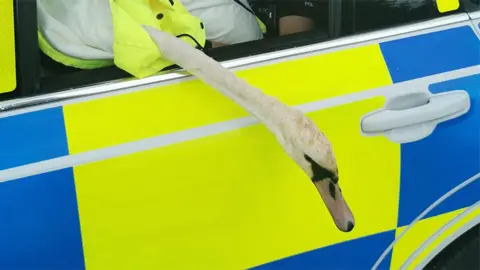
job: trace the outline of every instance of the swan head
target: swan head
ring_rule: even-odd
[[[310,119],[302,115],[296,122],[294,126],[297,132],[290,142],[292,144],[284,149],[290,149],[287,152],[309,177],[320,195],[338,229],[344,232],[350,232],[354,227],[355,223],[353,215],[343,196],[340,184],[337,163],[330,143],[326,136],[322,133]]]

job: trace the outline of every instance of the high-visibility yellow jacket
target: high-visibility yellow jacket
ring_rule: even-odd
[[[104,0],[38,0],[39,14],[39,45],[41,50],[52,59],[65,65],[85,69],[92,69],[106,66],[115,65],[138,78],[149,76],[172,64],[163,58],[157,47],[142,27],[142,25],[147,25],[170,33],[182,39],[193,46],[203,47],[205,43],[205,31],[202,23],[198,18],[191,15],[178,0],[109,0],[109,5],[106,5]],[[90,49],[88,40],[64,40],[69,38],[69,32],[62,29],[65,24],[71,27],[67,30],[73,29],[83,33],[82,38],[92,33],[92,38],[113,38],[112,54],[101,48],[91,48],[90,59],[83,59],[75,55],[75,50]],[[83,24],[76,29],[75,20],[85,20]],[[108,31],[97,31],[95,27]],[[97,9],[106,9],[101,11]]]

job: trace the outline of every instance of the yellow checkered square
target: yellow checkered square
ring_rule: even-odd
[[[15,56],[14,24],[13,0],[0,0],[0,93],[3,93],[13,91],[16,87],[16,79]]]
[[[436,2],[437,8],[439,12],[443,13],[456,10],[458,9],[460,5],[459,0],[436,0]]]

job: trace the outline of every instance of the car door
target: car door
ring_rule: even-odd
[[[348,38],[240,60],[248,63],[235,69],[239,76],[273,96],[307,113],[330,138],[338,161],[342,191],[356,218],[356,228],[350,233],[339,232],[309,180],[284,153],[268,130],[235,104],[195,79],[171,74],[145,87],[124,83],[120,91],[29,107],[26,111],[11,112],[0,119],[3,130],[16,130],[1,135],[2,153],[0,176],[0,203],[5,206],[0,212],[0,268],[121,269],[212,269],[279,268],[370,269],[382,253],[401,231],[440,196],[479,171],[478,120],[478,40],[465,13],[426,25],[418,24]],[[413,227],[381,264],[381,268],[397,269],[419,246],[422,238],[433,233],[478,199],[477,181],[451,197]],[[412,128],[406,136],[393,136],[407,126]],[[100,85],[86,90],[97,91],[108,87]],[[373,111],[380,114],[379,120],[372,121]]]
[[[478,268],[478,262],[469,256],[478,253],[478,247],[469,243],[478,243],[478,228],[480,221],[478,194],[479,187],[472,182],[479,176],[478,172],[460,185],[468,184],[463,192],[467,192],[468,188],[473,191],[471,195],[474,203],[467,207],[455,211],[448,215],[438,215],[437,219],[445,219],[436,225],[426,222],[422,225],[420,225],[423,221],[419,222],[417,230],[414,225],[412,231],[402,240],[406,242],[411,241],[417,245],[416,250],[412,253],[408,251],[409,255],[405,254],[408,259],[402,262],[402,267],[413,268],[411,267],[420,268],[432,269],[432,267],[473,268]],[[478,75],[464,77],[456,80],[445,80],[445,82],[431,86],[432,89],[440,90],[444,87],[468,88],[468,84],[474,86],[469,92],[477,93]],[[462,2],[469,14],[472,24],[472,28],[476,31],[478,36],[478,23],[475,15],[478,11],[479,5],[473,1],[467,0]],[[478,123],[471,127],[464,126],[458,130],[462,132],[454,136],[464,136],[469,133],[471,143],[480,137],[480,129]],[[454,204],[459,203],[460,196],[469,196],[464,193],[460,192],[451,196],[446,196],[446,202],[439,205],[439,210],[451,203]],[[467,167],[469,162],[467,157],[473,155],[474,162],[479,151],[475,152],[473,148],[469,155],[464,155],[466,153],[456,153],[463,155],[459,161],[463,167],[463,171],[468,171]],[[428,226],[438,228],[433,234],[425,232],[422,226]],[[478,98],[473,97],[472,102],[478,104]],[[475,169],[475,164],[471,162],[470,167]],[[479,59],[478,53],[473,55],[474,58]],[[401,242],[397,245],[403,245]],[[480,167],[480,163],[476,166]]]
[[[416,33],[407,38],[380,42],[380,47],[394,85],[380,89],[386,97],[387,110],[371,112],[362,116],[361,124],[363,131],[383,130],[374,135],[385,135],[390,142],[401,142],[397,153],[400,157],[399,175],[378,181],[391,181],[398,178],[397,186],[391,188],[399,188],[399,197],[391,200],[387,199],[382,200],[383,207],[389,203],[395,203],[399,213],[394,217],[395,229],[338,245],[312,251],[259,267],[259,269],[291,269],[319,265],[330,269],[369,269],[395,237],[401,234],[415,218],[442,196],[469,179],[470,184],[444,201],[411,227],[404,237],[400,238],[384,261],[390,263],[379,267],[394,269],[402,267],[414,267],[436,247],[442,239],[448,238],[468,222],[478,222],[479,209],[478,204],[480,184],[472,181],[479,176],[480,168],[479,149],[480,120],[475,108],[479,106],[480,82],[479,65],[479,41],[472,28],[467,24],[455,24],[426,33]],[[442,114],[455,111],[462,115],[444,123],[431,125],[430,121],[423,122],[428,104],[435,106],[435,97],[446,98],[446,102],[431,120],[440,118]],[[455,224],[426,247],[421,245],[439,229],[455,220]],[[456,106],[457,90],[463,90],[463,97],[469,96],[469,104]],[[377,155],[389,155],[386,145],[379,148],[369,150]],[[407,113],[409,120],[396,126],[395,121],[400,120],[393,115]],[[365,178],[363,185],[373,190],[378,182],[372,182],[371,178]],[[419,251],[414,260],[404,264],[414,251]],[[378,196],[376,192],[363,200],[373,200]],[[374,258],[365,265],[361,265],[370,254]],[[420,92],[433,94],[428,98],[421,98]],[[349,258],[343,261],[332,260],[335,256]],[[378,206],[374,212],[379,217],[383,214]],[[387,191],[384,185],[377,193]],[[410,126],[417,121],[422,124]],[[358,250],[367,250],[370,252],[358,252]],[[356,201],[353,205],[355,214]],[[383,128],[373,126],[380,124]],[[392,103],[399,102],[397,107]],[[379,250],[373,251],[376,245]],[[398,145],[392,143],[391,147]]]

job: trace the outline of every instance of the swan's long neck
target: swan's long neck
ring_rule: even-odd
[[[256,117],[268,127],[272,132],[276,133],[282,118],[290,108],[286,106],[274,98],[264,94],[259,90],[238,77],[232,72],[208,56],[179,39],[167,33],[145,27],[153,38],[163,55],[163,57],[180,66],[212,87],[221,92]]]

